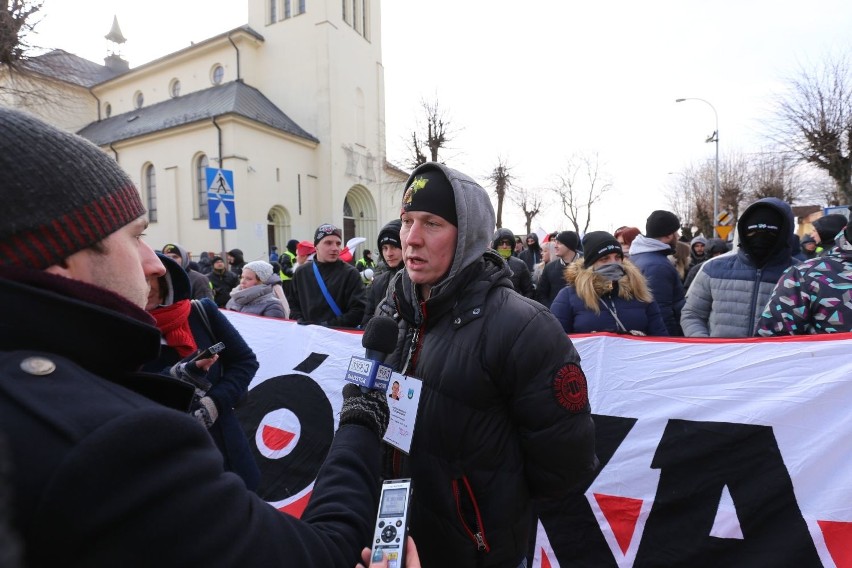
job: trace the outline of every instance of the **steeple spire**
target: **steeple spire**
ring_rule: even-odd
[[[117,16],[114,15],[112,26],[108,34],[103,37],[108,41],[107,54],[104,61],[107,68],[117,71],[127,71],[129,68],[129,63],[121,57],[120,46],[127,41],[121,31],[117,20]]]
[[[123,35],[120,29],[117,19],[117,15],[114,15],[114,19],[111,28],[109,32],[104,38],[116,44],[124,44],[127,40]]]

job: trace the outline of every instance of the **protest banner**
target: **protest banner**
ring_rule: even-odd
[[[767,339],[711,340],[634,337],[601,334],[571,337],[583,360],[597,432],[598,474],[581,493],[541,510],[534,566],[544,568],[576,566],[617,567],[674,566],[801,566],[852,567],[852,345],[852,334]],[[261,366],[250,390],[249,403],[237,410],[262,470],[261,496],[281,510],[298,515],[308,500],[316,473],[332,439],[342,401],[341,391],[350,355],[363,355],[359,333],[224,312],[257,354]]]

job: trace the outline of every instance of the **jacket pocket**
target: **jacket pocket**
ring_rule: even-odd
[[[480,552],[490,552],[490,547],[485,532],[479,507],[467,476],[462,476],[461,478],[452,480],[452,486],[458,518],[465,532]]]

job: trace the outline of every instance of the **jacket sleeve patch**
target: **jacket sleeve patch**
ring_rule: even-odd
[[[558,370],[555,375],[552,383],[554,395],[558,404],[570,411],[575,413],[582,412],[588,409],[589,405],[587,383],[585,375],[580,366],[574,363],[567,363]]]

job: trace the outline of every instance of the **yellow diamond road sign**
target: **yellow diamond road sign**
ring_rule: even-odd
[[[733,227],[729,225],[717,225],[715,228],[720,238],[726,241],[728,236],[733,229]]]

